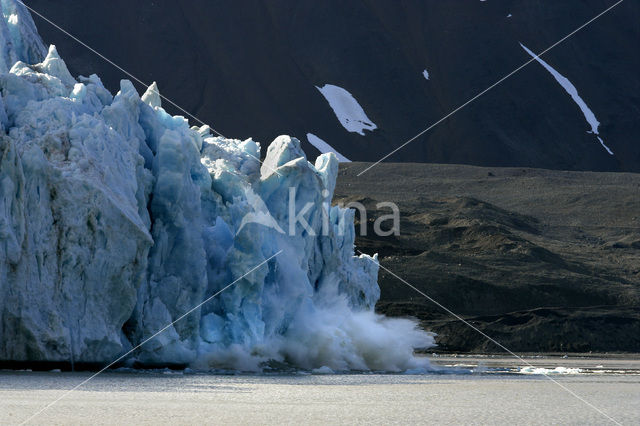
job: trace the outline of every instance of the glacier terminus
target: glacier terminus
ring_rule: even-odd
[[[373,312],[379,295],[377,257],[354,256],[354,211],[331,205],[339,163],[334,153],[326,153],[309,163],[297,139],[282,135],[269,145],[262,165],[260,144],[250,139],[243,141],[214,136],[207,126],[191,127],[185,118],[168,114],[162,107],[157,86],[153,83],[141,97],[132,83],[124,79],[115,97],[106,89],[97,75],[73,77],[54,46],[45,47],[26,8],[19,1],[1,0],[0,31],[0,362],[30,362],[109,363],[275,254],[281,253],[135,351],[126,362],[144,366],[186,365],[203,369],[221,368],[256,371],[273,362],[305,369],[400,371],[429,368],[427,360],[414,356],[414,349],[433,346],[433,336],[419,329],[415,320],[386,318]],[[298,224],[290,233],[288,201],[293,187],[298,205],[312,204],[304,217],[314,232]],[[319,231],[328,219],[328,233]]]

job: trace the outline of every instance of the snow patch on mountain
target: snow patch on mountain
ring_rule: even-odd
[[[549,71],[556,80],[565,90],[571,97],[581,110],[585,118],[591,127],[591,131],[590,132],[596,135],[599,142],[609,155],[614,155],[611,149],[607,146],[599,135],[598,129],[600,124],[595,115],[578,93],[577,88],[572,84],[570,80],[565,77],[543,60],[537,55],[521,43],[520,44],[522,48],[548,71]]]
[[[326,84],[322,87],[315,86],[325,98],[334,112],[339,121],[347,131],[364,135],[364,130],[374,131],[378,127],[369,119],[363,109],[351,93],[341,87],[329,84]]]
[[[307,140],[322,153],[326,153],[333,152],[337,157],[339,162],[350,162],[352,161],[341,154],[330,145],[323,140],[317,136],[311,133],[306,133]]]

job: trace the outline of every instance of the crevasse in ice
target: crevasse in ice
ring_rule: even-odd
[[[152,335],[237,279],[236,283],[135,351],[129,358],[145,365],[189,364],[201,368],[257,369],[269,360],[309,369],[326,366],[334,370],[402,370],[428,367],[427,362],[413,356],[413,348],[430,346],[434,340],[411,320],[385,318],[372,311],[379,296],[377,258],[354,255],[353,211],[330,205],[338,168],[334,154],[322,154],[313,165],[307,160],[297,139],[281,135],[269,146],[263,164],[259,163],[260,145],[252,140],[241,141],[212,136],[208,127],[190,127],[186,119],[165,112],[155,83],[141,98],[132,83],[123,79],[119,92],[113,97],[96,76],[73,78],[53,45],[47,52],[25,7],[12,0],[1,0],[0,44],[0,360],[108,363]],[[304,207],[303,221],[290,221]],[[290,211],[290,198],[298,210]]]

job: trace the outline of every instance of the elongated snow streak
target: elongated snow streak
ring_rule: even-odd
[[[22,426],[27,423],[55,404],[111,367],[125,358],[139,348],[165,331],[219,295],[226,290],[230,288],[247,276],[283,252],[280,250],[223,288],[186,312],[178,318],[170,323],[116,359],[91,376],[63,394],[59,397],[45,406],[21,423]]]
[[[347,158],[341,154],[330,145],[323,140],[317,136],[311,133],[307,133],[306,135],[309,142],[315,147],[322,153],[333,152],[337,157],[340,162],[352,162]]]
[[[404,284],[418,293],[458,320],[478,333],[505,351],[525,364],[529,367],[535,369],[536,367],[488,335],[466,320],[420,290],[390,270],[380,263],[378,263],[379,267],[400,281]],[[542,375],[585,404],[590,407],[615,424],[620,425],[620,423],[600,409],[573,391],[551,377],[547,374]],[[360,254],[364,254],[361,251],[357,250]]]
[[[536,59],[532,58],[485,89],[437,121],[385,155],[377,161],[357,174],[357,178],[385,160],[407,145],[420,137],[433,128],[470,104],[503,82],[524,68]],[[607,13],[622,3],[625,0],[620,0],[612,5],[553,44],[538,54],[537,56],[540,57],[565,41]]]
[[[547,70],[565,90],[571,97],[581,110],[585,118],[591,127],[591,133],[595,134],[599,142],[610,155],[615,155],[608,146],[607,146],[599,135],[598,128],[600,124],[592,111],[580,96],[576,87],[572,84],[570,80],[561,74],[528,48],[521,43],[520,42],[521,47]]]
[[[338,119],[342,125],[347,131],[357,133],[364,136],[364,130],[374,131],[378,127],[369,119],[360,105],[350,92],[338,86],[326,84],[322,87],[315,86],[326,99]]]

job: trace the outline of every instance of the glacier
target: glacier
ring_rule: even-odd
[[[354,256],[354,211],[330,205],[339,165],[335,154],[326,153],[309,163],[297,139],[282,135],[271,143],[261,164],[261,145],[251,139],[241,141],[212,135],[209,126],[192,127],[184,117],[167,114],[155,82],[141,97],[132,83],[123,79],[115,97],[105,88],[97,75],[73,77],[53,45],[46,49],[26,8],[16,0],[0,0],[0,250],[0,362],[56,362],[106,364],[133,349],[128,364],[147,366],[186,365],[203,369],[222,368],[257,371],[275,362],[299,368],[324,371],[429,369],[428,360],[414,356],[414,349],[433,346],[433,335],[422,331],[414,320],[386,318],[373,312],[379,295],[377,256]],[[293,194],[296,206],[307,206],[303,221],[291,223],[290,198]],[[239,281],[183,319],[179,317],[234,281]],[[171,323],[167,330],[138,348],[141,343]]]

